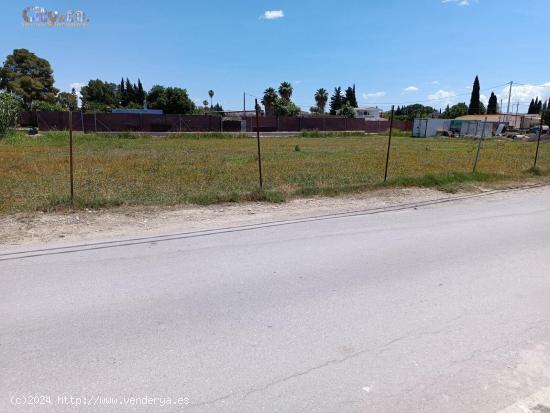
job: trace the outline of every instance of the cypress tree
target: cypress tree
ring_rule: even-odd
[[[358,107],[358,106],[355,94],[355,89],[354,91],[355,86],[351,87],[348,87],[345,92],[345,103],[346,103],[353,107]]]
[[[487,110],[487,114],[497,114],[498,108],[498,101],[496,95],[492,92],[488,102]]]
[[[344,103],[345,98],[342,94],[341,87],[338,87],[334,89],[334,93],[331,97],[330,104],[330,114],[332,115],[336,115],[337,111],[341,109]]]
[[[119,101],[121,106],[127,106],[128,104],[128,99],[125,87],[124,79],[122,77],[121,80],[119,88]]]
[[[146,97],[146,95],[141,82],[139,78],[138,79],[137,89],[136,96],[137,100],[136,103],[140,104],[138,105],[143,105]]]
[[[528,114],[533,114],[534,112],[534,99],[532,99],[529,106],[528,110]]]
[[[126,106],[127,105],[131,102],[134,102],[135,100],[135,94],[133,86],[127,77],[125,85],[126,90],[127,102]]]
[[[480,83],[477,75],[476,77],[473,86],[470,103],[468,114],[472,115],[476,115],[481,114],[480,88]]]

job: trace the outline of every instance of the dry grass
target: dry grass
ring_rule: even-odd
[[[289,196],[337,193],[362,190],[382,184],[387,140],[385,136],[349,136],[264,138],[262,142],[265,190],[259,193],[255,139],[239,137],[203,136],[178,136],[166,138],[122,136],[75,135],[75,184],[76,206],[90,208],[125,204],[134,205],[172,205],[186,202],[205,204],[225,201],[256,200],[282,201]],[[478,142],[458,139],[414,139],[406,137],[394,137],[389,172],[389,185],[437,186],[450,189],[460,182],[505,179],[522,179],[535,173],[527,171],[532,165],[535,149],[535,143],[500,141],[496,140],[485,142],[478,167],[479,174],[470,174]],[[68,134],[59,132],[36,137],[17,135],[0,141],[0,212],[56,209],[68,205],[69,183]],[[543,144],[541,149],[538,175],[550,169],[550,145]]]

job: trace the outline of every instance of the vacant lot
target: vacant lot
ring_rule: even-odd
[[[124,204],[137,205],[171,205],[181,203],[207,204],[216,202],[261,199],[281,201],[290,196],[329,194],[362,190],[382,185],[383,179],[387,136],[351,136],[262,138],[262,154],[265,190],[259,193],[256,147],[256,140],[251,138],[214,136],[177,136],[165,138],[138,137],[127,135],[100,136],[96,135],[75,135],[74,157],[76,207],[98,207]],[[388,185],[408,185],[450,187],[460,182],[523,178],[533,174],[526,171],[532,166],[536,143],[531,143],[494,140],[483,143],[477,175],[471,174],[478,143],[472,140],[450,139],[414,139],[407,137],[394,137],[390,161]],[[0,140],[0,212],[56,209],[68,204],[69,180],[68,134],[61,132],[34,137],[19,135]],[[542,143],[540,157],[541,174],[550,169],[550,146]]]

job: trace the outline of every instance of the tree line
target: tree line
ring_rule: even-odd
[[[219,103],[213,104],[214,90],[208,90],[209,101],[205,99],[202,107],[196,105],[190,98],[186,89],[154,85],[149,91],[145,91],[139,77],[135,83],[123,77],[119,84],[97,79],[88,81],[80,90],[82,111],[109,111],[115,108],[143,108],[160,109],[169,114],[174,113],[185,114],[202,113],[223,114],[223,108]],[[49,62],[26,49],[15,49],[6,59],[0,70],[0,90],[5,90],[21,98],[23,107],[27,110],[78,110],[78,95],[74,88],[69,92],[60,91],[54,87],[53,71]],[[395,112],[396,119],[411,120],[417,117],[430,117],[455,118],[468,114],[472,115],[497,114],[501,111],[498,104],[497,96],[492,91],[486,107],[481,100],[480,80],[477,75],[474,81],[469,105],[463,102],[447,106],[444,111],[420,104],[398,106]],[[358,105],[354,84],[343,91],[340,86],[335,87],[330,97],[328,91],[323,88],[318,89],[313,96],[315,103],[310,109],[310,113],[320,115],[326,114],[350,117],[355,117],[355,109]],[[261,101],[267,116],[298,116],[302,111],[292,100],[293,88],[290,82],[282,82],[277,89],[270,87],[265,90]],[[528,114],[547,114],[550,108],[550,100],[542,102],[538,97],[532,100],[528,110]]]
[[[145,91],[139,77],[136,83],[123,78],[118,84],[98,79],[91,80],[81,88],[81,110],[86,111],[109,111],[115,108],[123,108],[136,109],[147,107],[153,109],[160,109],[169,114],[183,114],[202,113],[223,114],[223,107],[219,104],[212,105],[214,90],[209,90],[210,106],[198,107],[189,97],[186,89],[154,85],[149,91]],[[53,71],[49,62],[26,49],[16,49],[8,55],[0,71],[0,88],[21,98],[22,105],[25,110],[59,111],[78,110],[78,96],[74,88],[70,92],[62,92],[54,87]]]

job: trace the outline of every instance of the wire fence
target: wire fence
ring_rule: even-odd
[[[0,212],[45,209],[72,206],[91,208],[124,204],[133,205],[173,205],[183,203],[207,204],[216,202],[265,199],[278,202],[286,197],[347,192],[386,184],[430,186],[470,180],[478,181],[502,178],[521,178],[550,170],[550,145],[485,137],[478,139],[446,138],[410,138],[391,128],[391,135],[339,134],[328,136],[317,134],[265,138],[258,131],[255,139],[238,136],[213,136],[185,135],[157,138],[128,134],[104,136],[53,132],[36,137],[20,135],[0,141]]]

